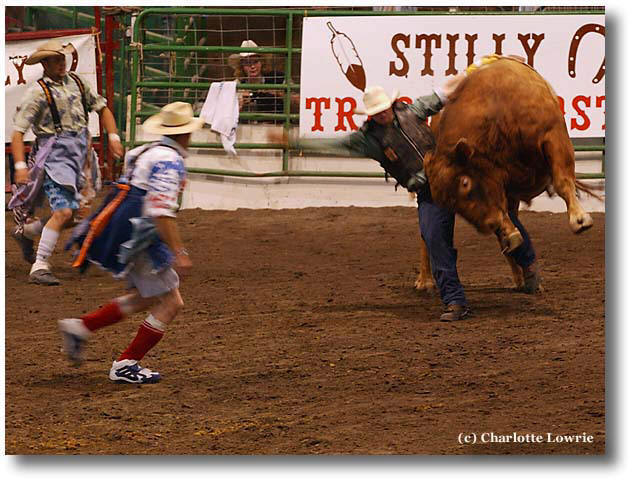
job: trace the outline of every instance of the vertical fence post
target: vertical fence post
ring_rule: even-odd
[[[101,51],[99,47],[101,35],[101,7],[95,6],[94,11],[95,27],[92,29],[96,36],[96,46],[95,51],[96,63],[97,91],[101,96],[103,93],[103,77],[102,64]],[[106,148],[105,150],[106,139],[103,135],[104,129],[103,123],[99,115],[99,144],[100,142],[99,156],[101,163],[100,169],[103,165],[105,158]],[[76,25],[76,6],[73,11],[74,24]]]
[[[293,16],[292,12],[288,12],[286,22],[286,46],[287,50],[286,55],[285,78],[286,87],[284,109],[285,118],[284,125],[284,133],[289,137],[290,125],[291,90],[290,85],[292,81],[292,36]],[[284,146],[283,151],[282,171],[286,172],[289,168],[289,150],[287,146]]]
[[[118,91],[119,95],[118,124],[119,129],[121,129],[125,122],[126,116],[124,115],[126,106],[126,91],[124,88],[124,79],[127,71],[126,66],[126,52],[125,45],[127,38],[127,16],[122,14],[122,23],[118,21],[119,31],[119,86]],[[125,126],[125,130],[127,130],[129,126]]]
[[[113,61],[114,49],[113,33],[115,26],[115,21],[112,15],[107,15],[105,19],[105,47],[106,55],[105,64],[106,86],[106,98],[109,109],[114,113],[115,111],[113,97],[114,99],[114,65]],[[109,150],[107,151],[107,174],[111,181],[113,179],[114,165],[114,160]]]
[[[135,141],[136,131],[136,118],[137,110],[136,106],[138,93],[138,89],[137,85],[139,69],[139,57],[142,46],[140,36],[140,29],[141,19],[144,19],[143,12],[140,13],[139,18],[133,14],[131,18],[132,39],[131,48],[132,65],[131,80],[130,123],[129,127],[130,137],[130,145],[133,146]]]

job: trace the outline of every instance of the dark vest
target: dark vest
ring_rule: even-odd
[[[367,122],[362,128],[365,134],[374,138],[381,147],[385,158],[379,161],[382,167],[401,185],[405,187],[412,176],[423,169],[423,158],[425,153],[436,146],[430,127],[416,115],[404,102],[394,102],[393,108],[399,127],[395,122],[385,126],[380,125],[372,121]]]

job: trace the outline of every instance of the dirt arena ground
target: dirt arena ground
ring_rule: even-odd
[[[480,236],[460,218],[456,230],[460,274],[475,313],[472,318],[451,324],[437,322],[442,306],[437,294],[422,294],[413,289],[419,251],[415,208],[392,208],[327,208],[294,210],[182,211],[179,221],[196,268],[181,284],[186,305],[159,345],[146,356],[143,364],[162,373],[160,384],[139,387],[112,384],[107,377],[111,361],[127,346],[144,316],[138,315],[96,333],[87,347],[87,361],[79,368],[71,368],[62,354],[56,319],[81,315],[123,292],[125,286],[93,267],[84,277],[71,270],[68,254],[58,251],[54,261],[62,286],[44,287],[27,284],[28,266],[21,259],[15,242],[6,236],[6,454],[602,454],[605,450],[604,350],[605,276],[605,216],[594,214],[595,228],[577,237],[569,232],[564,214],[522,213],[521,217],[531,235],[540,258],[547,292],[539,297],[513,292],[510,272],[493,238]],[[488,442],[489,437],[513,435],[542,436],[543,442]],[[548,442],[547,436],[585,435],[585,442]],[[477,444],[459,444],[459,434],[476,434]],[[6,215],[6,233],[13,222]]]

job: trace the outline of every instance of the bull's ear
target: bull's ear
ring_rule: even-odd
[[[460,164],[464,164],[468,162],[471,157],[473,153],[473,149],[472,147],[465,138],[460,138],[456,144],[454,150],[454,154],[455,154],[454,158],[456,162]]]

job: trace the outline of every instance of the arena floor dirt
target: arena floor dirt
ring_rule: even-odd
[[[178,219],[196,268],[180,286],[186,305],[158,346],[145,357],[143,364],[162,373],[160,384],[139,387],[112,384],[107,377],[110,365],[131,339],[143,317],[139,315],[95,333],[87,348],[87,361],[79,368],[71,367],[62,354],[56,319],[79,315],[122,293],[125,285],[94,268],[82,277],[70,267],[68,254],[57,251],[54,261],[62,286],[42,287],[27,284],[28,267],[21,258],[14,240],[6,238],[6,454],[603,454],[605,449],[604,353],[605,273],[604,260],[605,216],[594,214],[595,228],[576,237],[569,231],[564,214],[522,213],[521,217],[531,235],[541,261],[547,292],[536,297],[513,292],[510,272],[493,238],[480,236],[460,218],[455,232],[461,277],[475,314],[472,318],[451,324],[437,322],[443,307],[437,295],[414,291],[418,256],[418,234],[415,208],[326,208],[293,210],[183,211]],[[485,443],[486,434],[513,435],[545,436],[542,443]],[[547,442],[547,435],[591,435],[593,442]],[[478,435],[477,444],[459,444],[459,433]],[[6,216],[7,233],[13,222]]]

